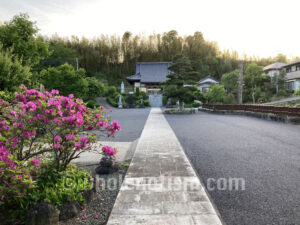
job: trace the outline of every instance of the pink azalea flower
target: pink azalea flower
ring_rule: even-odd
[[[17,117],[17,112],[13,110],[10,112],[10,115],[14,115],[12,116]]]
[[[30,103],[29,101],[26,105],[26,108],[29,108],[29,111],[33,111],[32,112],[36,110],[36,106],[35,103],[34,103],[30,101]]]
[[[61,137],[59,136],[55,136],[54,141],[56,142],[60,142],[61,141]]]
[[[116,154],[117,152],[113,147],[109,146],[104,146],[102,147],[102,151],[105,155],[110,156],[112,156]]]
[[[54,147],[55,149],[59,149],[60,148],[60,144],[54,144]]]
[[[40,114],[37,114],[37,118],[40,120],[44,119],[42,118],[44,117]]]
[[[5,123],[7,122],[3,120],[1,121],[0,119],[0,130],[9,131],[10,129],[10,127]]]
[[[56,95],[60,94],[59,93],[59,91],[54,89],[54,90],[51,91],[51,94]]]
[[[79,142],[75,142],[74,145],[75,146],[77,151],[80,151],[81,149],[81,144]]]
[[[87,216],[83,216],[82,219],[82,220],[86,220],[87,218]]]
[[[66,140],[72,140],[76,137],[75,136],[74,134],[71,134],[66,136]]]
[[[40,164],[40,160],[38,158],[34,158],[32,161],[33,164],[38,167]]]
[[[31,135],[34,136],[36,135],[36,130],[32,130]]]

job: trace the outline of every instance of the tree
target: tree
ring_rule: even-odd
[[[30,71],[30,67],[26,65],[23,65],[23,64],[22,60],[12,54],[12,49],[4,50],[2,48],[0,44],[0,90],[6,91],[10,93],[17,91],[18,87],[22,84],[26,84],[26,85],[30,84],[30,79],[32,75]]]
[[[94,77],[87,77],[86,79],[88,83],[88,91],[86,95],[86,99],[89,100],[93,100],[97,97],[101,97],[105,95],[105,87],[103,83],[102,83]]]
[[[276,90],[276,94],[278,94],[279,90],[285,90],[285,85],[286,71],[284,70],[282,70],[278,73],[280,74],[275,74],[273,79],[272,80],[274,83],[275,81]]]
[[[286,63],[288,62],[286,55],[280,53],[275,57],[275,61],[277,62]]]
[[[235,70],[229,73],[226,73],[222,75],[221,82],[224,87],[227,91],[231,93],[232,92],[236,91],[238,84],[238,70]]]
[[[42,70],[41,73],[41,81],[42,83],[48,90],[55,89],[59,90],[62,95],[66,95],[73,94],[77,97],[87,96],[86,95],[88,91],[88,82],[85,78],[85,73],[84,69],[80,69],[77,71],[75,71],[74,67],[66,63],[66,64],[60,66],[55,68],[50,68],[47,70]]]
[[[215,84],[211,86],[209,90],[205,93],[205,97],[209,103],[223,103],[226,95],[226,93],[223,85],[221,85]]]
[[[194,86],[198,78],[198,73],[192,70],[191,62],[188,58],[183,55],[176,55],[173,60],[173,64],[169,68],[173,73],[167,75],[167,80],[162,84],[164,87],[164,96],[167,98],[173,98],[179,101],[180,109],[182,112],[183,108],[183,101],[191,101],[194,97],[196,91],[197,93],[198,88]]]
[[[2,26],[0,26],[0,43],[2,43],[4,49],[8,49],[13,48],[12,53],[23,59],[23,64],[37,65],[39,61],[43,59],[49,55],[49,49],[48,51],[49,44],[45,42],[41,39],[36,37],[38,30],[35,23],[29,20],[29,16],[26,14],[20,14],[16,16],[10,21],[6,23]]]
[[[261,66],[259,66],[255,63],[249,64],[245,72],[244,81],[245,85],[245,89],[247,89],[248,93],[250,93],[252,100],[253,103],[255,103],[257,98],[258,98],[261,91],[261,86],[263,79],[263,67]]]
[[[300,86],[299,86],[295,93],[295,95],[300,97]]]

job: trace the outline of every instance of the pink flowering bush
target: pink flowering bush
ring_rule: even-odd
[[[110,121],[103,107],[93,110],[87,108],[81,99],[75,99],[72,94],[67,97],[59,95],[57,90],[40,92],[33,89],[27,89],[22,84],[20,93],[17,93],[15,98],[11,103],[0,99],[0,201],[0,205],[9,204],[18,198],[22,198],[30,188],[34,188],[36,177],[39,177],[39,167],[44,162],[48,164],[47,168],[59,172],[64,171],[72,160],[79,157],[82,152],[91,150],[91,145],[95,142],[97,137],[95,133],[89,132],[96,130],[109,136],[114,136],[115,132],[122,129],[117,121]]]
[[[103,146],[102,149],[103,154],[107,156],[115,156],[115,155],[117,152],[113,147],[109,146]]]

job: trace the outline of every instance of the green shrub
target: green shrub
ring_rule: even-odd
[[[221,85],[215,84],[211,86],[209,90],[205,93],[205,97],[209,103],[223,103],[224,99],[224,98],[226,95],[226,93],[224,87]]]
[[[75,68],[67,63],[57,67],[51,67],[46,70],[42,70],[40,74],[42,81],[41,81],[47,90],[55,89],[60,91],[60,94],[67,96],[70,94],[74,94],[77,98],[78,97],[82,98],[86,96],[89,91],[89,84],[86,78],[85,71],[84,69],[75,70]]]
[[[89,100],[86,105],[87,107],[91,108],[100,107],[100,105],[94,100]]]
[[[185,109],[181,111],[177,109],[168,109],[164,111],[164,113],[169,114],[192,114],[196,112],[195,109]]]
[[[18,87],[22,84],[30,84],[30,83],[32,79],[32,74],[30,71],[30,67],[26,65],[23,65],[23,61],[16,56],[12,53],[13,49],[5,50],[2,48],[1,41],[0,44],[0,90],[5,90],[8,92],[12,93],[18,90]]]
[[[118,107],[118,103],[112,98],[111,97],[107,97],[107,101],[110,105],[114,107]]]
[[[140,96],[140,88],[138,86],[135,90],[135,93],[134,93],[137,98],[141,97]]]
[[[103,97],[105,94],[105,88],[104,84],[99,81],[99,80],[94,77],[87,77],[86,79],[88,82],[88,92],[86,94],[85,98],[89,100],[92,100],[96,98],[97,97]]]
[[[237,102],[235,96],[231,93],[227,94],[224,98],[224,104],[236,104]]]
[[[57,207],[65,202],[70,201],[78,201],[79,203],[83,203],[84,199],[81,192],[87,189],[91,189],[92,185],[90,181],[91,176],[87,171],[78,169],[75,165],[70,164],[65,171],[58,172],[53,168],[52,170],[47,163],[43,163],[39,169],[42,171],[35,181],[35,185],[25,190],[21,190],[26,193],[23,197],[15,198],[19,200],[14,202],[14,204],[10,206],[10,208],[4,211],[0,210],[3,212],[9,213],[9,217],[1,214],[0,218],[3,219],[4,218],[9,221],[25,221],[28,211],[34,206],[38,203],[43,202],[47,202]]]
[[[150,104],[149,99],[145,99],[147,100],[144,100],[144,106],[146,107],[150,107]]]
[[[111,97],[115,95],[117,92],[117,91],[116,87],[112,86],[109,86],[106,91],[106,94],[104,94],[108,97]]]
[[[81,192],[87,189],[91,189],[93,185],[89,182],[91,177],[89,173],[85,170],[78,169],[75,165],[70,164],[65,171],[57,172],[53,169],[54,170],[49,170],[49,168],[45,168],[45,172],[40,175],[37,180],[37,188],[34,194],[39,197],[39,202],[47,202],[53,205],[58,206],[68,201],[73,200],[82,203],[84,200],[81,194]]]
[[[201,104],[197,102],[194,102],[190,103],[184,103],[184,107],[187,108],[197,108],[201,106]]]
[[[300,85],[298,89],[295,93],[296,96],[300,96]]]
[[[265,99],[266,98],[261,97],[256,101],[259,103],[264,103],[268,101]]]
[[[197,108],[201,106],[202,105],[198,102],[194,102],[191,104],[193,108]]]

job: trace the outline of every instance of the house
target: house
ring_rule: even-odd
[[[269,75],[271,78],[275,76],[275,75],[279,75],[280,71],[281,70],[282,70],[285,65],[288,65],[285,63],[275,62],[277,63],[274,63],[265,67],[264,66],[264,70],[263,68],[265,74]]]
[[[172,72],[168,69],[172,62],[137,62],[136,65],[136,72],[134,75],[127,77],[127,79],[132,85],[133,83],[135,88],[139,87],[141,91],[145,91],[147,95],[156,94],[160,94],[161,90],[160,83],[166,81],[166,76]]]
[[[286,81],[285,81],[287,89],[294,91],[298,90],[300,86],[300,60],[297,60],[297,61],[290,63],[284,66],[283,68],[285,68],[286,72]]]
[[[219,82],[218,81],[214,79],[209,76],[207,77],[206,77],[202,79],[198,82],[198,86],[202,93],[204,93],[208,91],[211,86],[211,85],[215,84],[219,84]]]
[[[285,82],[286,88],[290,90],[295,91],[299,88],[300,84],[300,60],[293,62],[288,64],[276,62],[276,63],[264,67],[264,73],[270,75],[271,78],[275,76],[275,75],[279,75],[280,71],[285,69],[286,73]]]

